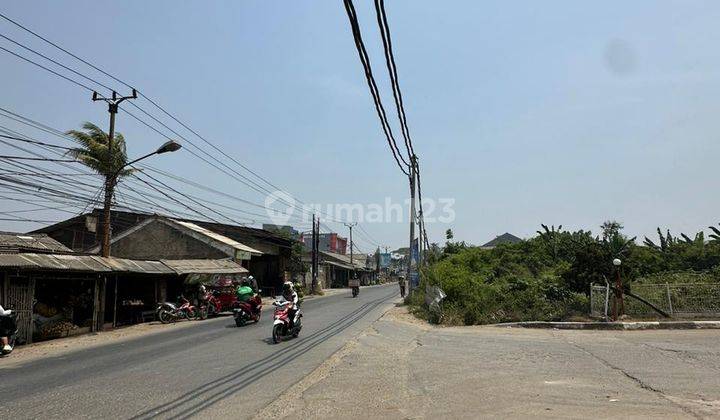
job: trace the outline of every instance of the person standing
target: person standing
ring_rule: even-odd
[[[405,296],[406,285],[404,276],[400,275],[398,278],[398,283],[400,290],[401,297],[404,298]]]

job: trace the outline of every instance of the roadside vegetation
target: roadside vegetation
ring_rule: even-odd
[[[720,230],[710,227],[713,233],[707,237],[701,232],[692,236],[681,234],[676,237],[668,231],[664,233],[658,228],[658,238],[645,238],[641,244],[623,234],[623,226],[614,220],[602,223],[600,235],[595,236],[589,231],[566,231],[560,227],[542,225],[536,236],[515,244],[503,244],[494,248],[486,249],[453,241],[452,231],[447,231],[447,241],[443,247],[434,244],[427,254],[428,264],[421,275],[421,288],[406,300],[416,314],[425,318],[429,315],[424,305],[425,285],[438,285],[447,295],[443,305],[443,324],[466,325],[534,320],[557,321],[587,316],[590,285],[614,280],[616,272],[611,260],[619,257],[622,261],[621,272],[626,290],[639,283],[667,283],[720,282]]]

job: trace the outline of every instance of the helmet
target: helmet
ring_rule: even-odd
[[[251,275],[246,279],[251,280],[253,280],[255,278]]]
[[[290,293],[294,292],[294,288],[292,283],[288,281],[283,283],[283,293]]]

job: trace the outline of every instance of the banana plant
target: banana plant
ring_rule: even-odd
[[[713,226],[709,226],[709,228],[713,233],[709,235],[713,242],[720,242],[720,229],[717,228]]]
[[[541,224],[543,231],[536,231],[543,242],[547,245],[551,255],[554,261],[557,261],[558,257],[559,239],[559,235],[562,231],[562,225],[558,225],[557,230],[553,224],[550,228],[546,224]]]

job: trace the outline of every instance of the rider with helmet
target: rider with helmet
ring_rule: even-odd
[[[255,289],[253,288],[251,283],[248,278],[243,278],[238,286],[236,290],[237,299],[241,302],[245,302],[249,300],[253,297],[255,293]]]
[[[286,281],[283,285],[283,290],[282,295],[284,299],[291,303],[288,312],[288,318],[290,321],[290,328],[292,328],[294,324],[294,320],[297,309],[297,305],[299,301],[298,295],[293,286],[292,282]]]

